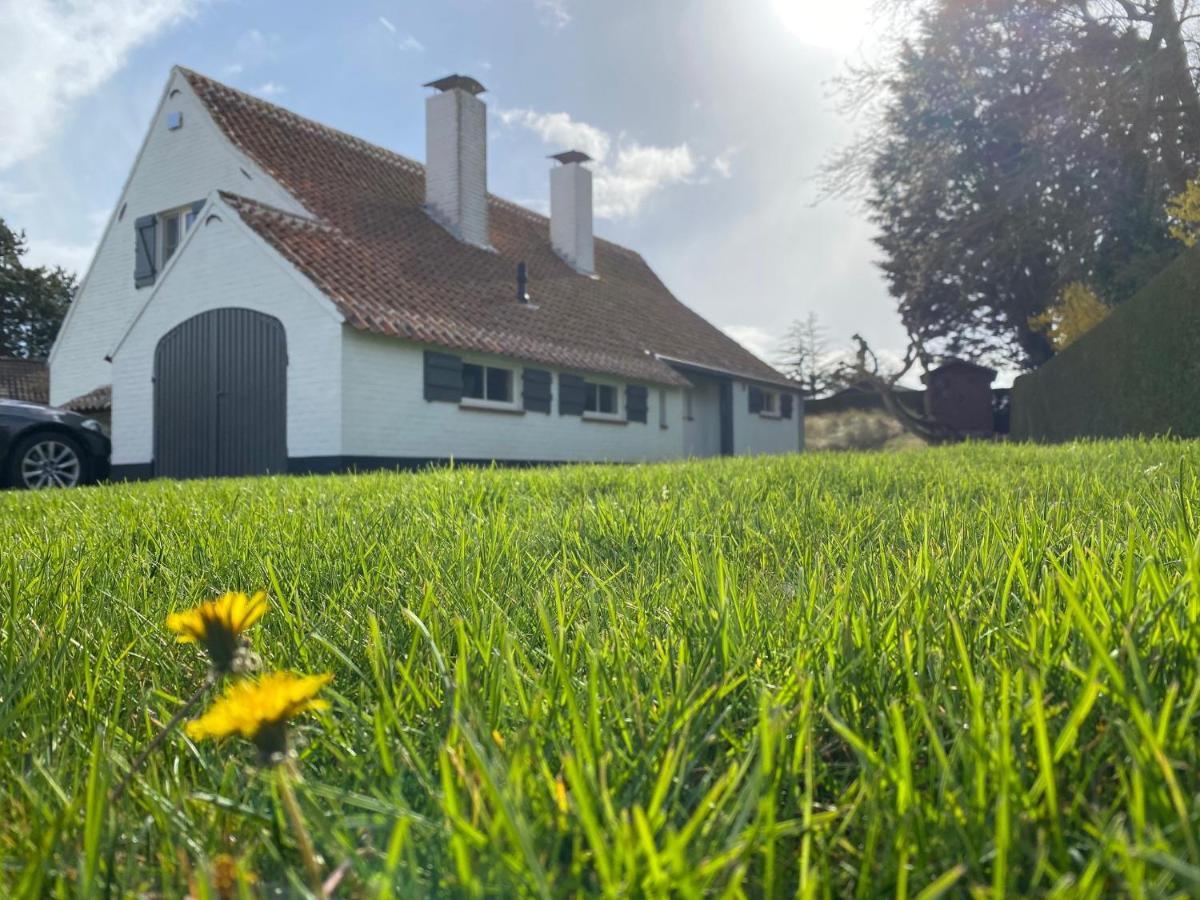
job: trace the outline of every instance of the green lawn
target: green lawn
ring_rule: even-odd
[[[201,655],[164,631],[165,615],[225,589],[268,589],[273,607],[251,633],[265,666],[334,674],[331,711],[299,727],[300,802],[327,870],[350,865],[336,896],[419,895],[923,895],[1197,895],[1200,886],[1200,444],[1125,442],[1049,448],[979,446],[905,454],[833,455],[672,465],[146,484],[0,498],[0,894],[81,896],[205,892],[213,858],[228,852],[258,881],[243,891],[299,890],[305,874],[272,785],[247,743],[194,744],[179,732],[165,743],[116,804],[104,799],[136,753],[204,677]]]

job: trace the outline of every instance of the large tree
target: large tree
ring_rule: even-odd
[[[28,252],[24,232],[14,233],[0,217],[0,355],[24,358],[42,358],[48,354],[72,298],[76,284],[75,276],[60,267],[26,267],[21,258]]]
[[[1082,0],[931,0],[917,7],[915,26],[885,68],[868,73],[865,82],[882,91],[880,111],[867,135],[834,167],[843,182],[860,175],[867,184],[866,202],[878,229],[884,271],[908,332],[930,349],[963,355],[1003,357],[1028,365],[1042,363],[1055,349],[1043,332],[1029,323],[1052,306],[1066,285],[1082,282],[1110,304],[1131,295],[1176,252],[1162,207],[1200,167],[1200,109],[1189,54],[1187,5],[1164,0],[1089,2]]]

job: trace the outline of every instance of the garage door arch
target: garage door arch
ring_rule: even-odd
[[[286,330],[277,318],[245,308],[214,309],[186,320],[161,337],[156,347],[154,362],[154,464],[156,476],[182,478],[252,475],[286,471],[287,371]]]

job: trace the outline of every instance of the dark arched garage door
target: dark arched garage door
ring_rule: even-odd
[[[248,475],[286,471],[286,380],[287,358],[285,330],[278,319],[247,309],[225,307],[189,318],[162,337],[156,349],[154,368],[154,426],[155,472],[158,476],[182,478]]]

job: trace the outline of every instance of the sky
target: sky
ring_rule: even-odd
[[[83,275],[135,157],[173,64],[180,64],[423,162],[425,82],[453,72],[474,76],[488,88],[489,187],[494,193],[544,212],[548,209],[549,153],[579,148],[594,156],[596,233],[638,250],[680,299],[769,361],[777,361],[789,325],[814,311],[837,349],[859,331],[881,351],[902,351],[904,333],[876,266],[871,227],[860,210],[843,201],[821,201],[816,177],[821,163],[850,139],[855,123],[837,111],[831,81],[870,44],[869,0],[517,0],[0,0],[0,217],[27,233],[32,264],[61,264]]]

